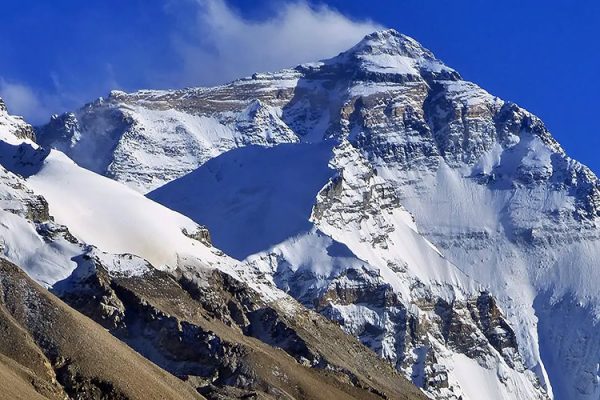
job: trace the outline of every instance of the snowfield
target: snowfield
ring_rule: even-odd
[[[59,151],[52,151],[44,161],[40,171],[26,180],[33,190],[46,198],[49,204],[50,212],[58,223],[68,226],[72,234],[88,243],[92,243],[106,251],[117,254],[130,253],[144,258],[157,267],[176,267],[178,254],[196,255],[208,260],[214,259],[213,253],[205,245],[184,235],[183,230],[193,232],[199,227],[193,221],[146,198],[142,195],[116,182],[79,167]]]

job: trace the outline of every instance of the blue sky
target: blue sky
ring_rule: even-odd
[[[0,17],[0,92],[13,112],[23,114],[33,123],[42,123],[52,113],[68,110],[107,93],[111,89],[165,88],[214,84],[262,70],[271,70],[333,55],[354,43],[367,32],[382,27],[392,27],[417,39],[447,64],[494,94],[516,102],[540,116],[571,155],[600,172],[600,137],[597,126],[600,61],[600,2],[585,0],[574,1],[382,0],[332,0],[326,1],[240,0],[7,0],[2,2]]]

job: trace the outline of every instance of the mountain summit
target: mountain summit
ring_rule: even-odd
[[[331,58],[272,73],[258,73],[218,87],[112,93],[72,112],[54,117],[32,135],[20,135],[19,163],[6,163],[7,179],[17,179],[25,190],[18,195],[43,211],[37,221],[19,224],[58,265],[70,265],[57,275],[40,274],[60,297],[168,372],[184,377],[207,397],[247,395],[249,389],[269,394],[295,387],[294,398],[317,382],[334,393],[362,398],[364,391],[398,399],[406,385],[386,367],[390,365],[429,395],[441,399],[597,399],[600,394],[600,342],[596,327],[600,308],[600,181],[588,168],[568,156],[537,116],[467,81],[414,40],[391,29],[367,35],[358,45]],[[29,246],[8,244],[2,254],[31,274],[53,270],[22,255]],[[259,357],[272,359],[270,370],[260,369]],[[271,377],[301,377],[292,384]],[[20,217],[27,219],[25,200]],[[211,334],[219,338],[215,348]]]
[[[456,79],[460,79],[459,75],[453,70],[447,67],[428,50],[415,40],[392,29],[375,32],[367,36],[351,49],[328,61],[325,63],[346,64],[364,71],[396,75],[418,76],[422,74],[437,74],[444,73]]]

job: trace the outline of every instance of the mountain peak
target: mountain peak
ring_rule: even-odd
[[[446,79],[456,80],[460,78],[457,72],[446,66],[434,56],[432,52],[427,49],[414,39],[393,29],[385,29],[368,34],[358,43],[347,51],[330,60],[332,64],[357,64],[361,70],[377,74],[410,76],[429,75],[442,76]]]
[[[23,118],[19,116],[14,116],[10,114],[2,98],[0,98],[0,139],[8,143],[17,144],[24,140],[35,141],[35,136],[32,126],[25,122]]]
[[[356,45],[350,51],[357,53],[370,53],[374,54],[383,53],[393,55],[401,55],[413,58],[417,58],[421,57],[426,53],[433,57],[433,55],[419,43],[410,37],[401,33],[394,29],[387,29],[378,31],[367,35]]]

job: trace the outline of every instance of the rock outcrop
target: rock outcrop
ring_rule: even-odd
[[[265,303],[261,296],[246,285],[219,271],[191,269],[171,275],[155,270],[136,278],[109,273],[98,259],[87,259],[95,266],[86,269],[88,274],[77,274],[57,287],[57,292],[66,302],[95,320],[120,339],[161,367],[186,381],[208,398],[276,397],[286,395],[301,399],[336,398],[383,398],[416,399],[425,397],[390,366],[331,323],[297,304]]]
[[[0,389],[4,395],[12,395],[16,398],[62,399],[69,398],[104,399],[197,399],[204,398],[189,386],[145,359],[108,333],[98,325],[69,307],[45,289],[35,283],[18,267],[0,258],[0,325],[2,333],[0,340],[0,372],[6,379],[0,380]]]

